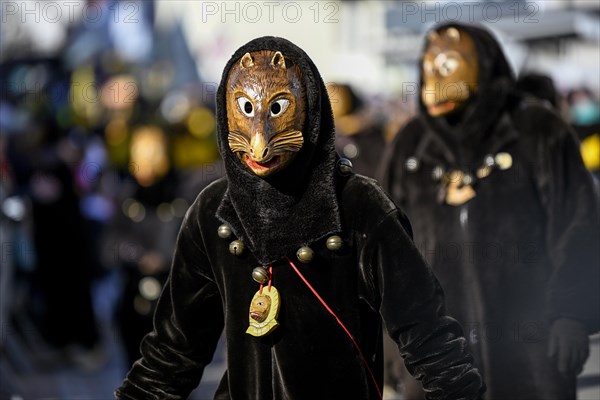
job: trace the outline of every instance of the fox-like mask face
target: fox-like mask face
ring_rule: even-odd
[[[304,141],[302,131],[305,121],[306,99],[305,87],[301,72],[297,66],[287,63],[281,51],[265,51],[248,52],[233,66],[228,75],[227,112],[229,134],[228,139],[229,147],[238,157],[243,165],[259,176],[269,176],[285,168],[290,164],[302,147]]]
[[[427,38],[427,45],[423,60],[423,83],[421,96],[429,115],[436,117],[449,114],[462,108],[467,104],[477,89],[477,82],[479,74],[479,64],[475,44],[473,40],[468,33],[453,27],[447,27],[440,32],[434,31],[430,32]]]

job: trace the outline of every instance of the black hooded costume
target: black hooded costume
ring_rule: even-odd
[[[556,361],[547,357],[552,322],[562,318],[582,322],[590,334],[599,330],[598,216],[592,182],[582,163],[574,135],[561,118],[546,107],[522,100],[514,93],[514,76],[496,40],[487,32],[476,27],[452,24],[438,27],[454,26],[470,34],[476,45],[480,67],[477,93],[459,113],[450,117],[431,117],[420,98],[420,114],[401,129],[384,161],[383,185],[411,220],[416,244],[432,267],[444,290],[449,314],[455,316],[463,326],[478,367],[482,372],[487,388],[486,399],[575,399],[575,374],[567,378],[558,372]],[[472,177],[476,196],[458,207],[444,202],[440,171],[462,171]],[[509,154],[513,164],[494,165],[494,156]],[[478,178],[477,170],[486,162],[492,167],[490,175]]]
[[[477,398],[482,390],[481,378],[471,363],[461,328],[455,320],[445,316],[442,290],[410,239],[408,221],[373,180],[349,173],[344,176],[336,166],[333,121],[325,87],[315,66],[303,51],[283,38],[263,37],[252,41],[238,50],[226,66],[217,95],[219,143],[227,174],[201,192],[187,213],[179,235],[170,276],[157,306],[153,332],[146,336],[141,346],[143,358],[136,362],[116,394],[119,399],[184,399],[199,383],[204,368],[211,360],[221,333],[225,331],[228,369],[215,394],[216,399],[366,399],[378,397],[377,390],[351,340],[286,261],[287,256],[300,266],[303,274],[349,329],[365,357],[379,387],[382,382],[382,319],[396,341],[412,372],[422,378],[431,399]],[[272,178],[262,179],[243,167],[227,143],[226,83],[229,70],[245,53],[259,50],[277,50],[302,70],[306,86],[307,108],[303,147],[291,165]],[[282,295],[278,329],[265,336],[257,337],[246,334],[249,304],[259,285],[250,278],[254,267],[269,264],[273,265],[273,283]],[[230,254],[229,241],[219,238],[216,230],[225,222],[231,227],[235,237],[244,241],[247,250],[241,256]],[[296,249],[309,244],[315,252],[312,262],[300,265],[295,258]],[[325,238],[334,232],[344,239],[344,247],[336,252],[326,249]]]

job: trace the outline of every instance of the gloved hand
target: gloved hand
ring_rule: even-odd
[[[583,366],[589,355],[589,338],[584,324],[576,320],[564,318],[559,318],[552,323],[549,340],[548,356],[556,361],[558,369],[562,374],[568,376],[577,375],[582,372]]]

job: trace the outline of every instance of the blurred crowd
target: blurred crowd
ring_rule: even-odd
[[[0,67],[2,94],[0,101],[0,186],[2,257],[0,272],[0,345],[1,399],[14,393],[26,393],[27,357],[35,368],[67,363],[89,372],[101,368],[111,358],[105,343],[118,337],[127,367],[137,358],[140,338],[151,329],[152,312],[168,270],[178,228],[187,209],[201,189],[223,174],[217,150],[213,97],[217,85],[202,81],[179,26],[167,32],[153,31],[153,14],[148,12],[140,16],[142,22],[128,27],[96,24],[91,28],[84,23],[70,27],[64,49],[56,56],[4,57]],[[336,124],[338,153],[354,162],[355,172],[376,177],[383,150],[416,109],[401,98],[366,97],[361,89],[342,83],[328,83]],[[596,90],[581,86],[560,94],[549,78],[529,70],[520,75],[519,90],[557,110],[574,127],[581,141],[582,157],[598,183],[600,167],[600,110]],[[115,41],[117,35],[128,35],[131,41]]]
[[[222,175],[216,144],[214,108],[209,86],[203,86],[179,29],[161,33],[151,31],[152,15],[146,13],[131,33],[133,47],[114,40],[114,23],[71,26],[65,46],[56,56],[5,57],[0,66],[2,93],[0,108],[2,169],[0,195],[2,215],[1,322],[1,373],[0,396],[34,393],[27,385],[27,374],[38,367],[48,368],[66,364],[85,371],[99,370],[110,358],[105,342],[118,338],[123,345],[126,366],[137,360],[140,338],[151,329],[152,312],[168,270],[179,225],[189,205],[202,188]]]

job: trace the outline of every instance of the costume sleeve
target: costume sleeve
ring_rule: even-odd
[[[394,210],[378,225],[370,240],[372,267],[375,268],[381,298],[380,311],[390,337],[397,343],[408,370],[414,377],[421,380],[428,399],[478,399],[484,390],[482,380],[477,370],[472,367],[472,358],[467,349],[467,342],[463,335],[462,329],[458,322],[445,314],[443,292],[433,272],[423,259],[402,225],[405,220],[400,210]]]
[[[198,216],[199,207],[194,204],[186,216],[179,233],[170,274],[157,305],[154,317],[154,329],[142,341],[141,348],[142,358],[134,363],[123,384],[116,392],[117,399],[156,400],[165,400],[186,399],[191,391],[198,385],[205,367],[212,359],[219,338],[223,329],[223,309],[220,295],[215,284],[208,259],[203,249]]]
[[[402,187],[402,175],[403,169],[402,160],[405,158],[404,151],[405,144],[403,142],[405,130],[401,130],[395,137],[391,144],[387,148],[383,154],[382,160],[378,168],[377,178],[386,192],[389,193],[394,202],[401,207],[404,202],[404,191]]]
[[[591,334],[600,330],[600,291],[598,287],[600,281],[599,238],[598,195],[595,190],[591,176],[585,168],[579,152],[579,146],[573,132],[557,117],[555,123],[559,128],[560,135],[553,135],[539,142],[538,155],[541,162],[538,166],[537,179],[540,190],[540,195],[547,217],[546,241],[552,270],[547,297],[547,307],[550,320],[561,318],[574,319],[584,323]]]

